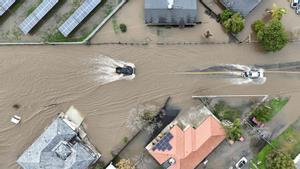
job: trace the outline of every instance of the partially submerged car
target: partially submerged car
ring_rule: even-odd
[[[262,69],[251,69],[253,70],[245,71],[242,73],[242,77],[246,79],[257,79],[262,78],[264,77],[264,73]]]
[[[128,77],[132,76],[134,79],[135,75],[135,67],[132,63],[132,65],[127,64],[129,65],[117,66],[115,72],[116,73],[120,75],[122,75],[125,77],[129,76]]]

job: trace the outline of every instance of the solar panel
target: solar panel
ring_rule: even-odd
[[[0,3],[0,16],[1,16],[17,1],[15,0],[1,0]]]
[[[154,149],[156,150],[157,149],[161,151],[169,150],[169,152],[172,148],[172,147],[169,142],[170,142],[170,141],[173,137],[174,136],[170,133],[168,133],[159,141],[160,142],[156,144]]]
[[[83,2],[83,3],[68,19],[59,27],[59,31],[66,37],[84,20],[96,7],[96,6],[100,4],[101,0],[87,0]]]
[[[45,0],[27,17],[19,26],[19,28],[24,32],[22,33],[28,34],[33,27],[51,10],[59,1],[60,0]]]

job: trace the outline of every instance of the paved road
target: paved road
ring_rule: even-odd
[[[111,160],[110,152],[116,145],[120,144],[125,136],[130,136],[131,132],[127,125],[127,120],[130,110],[142,103],[155,104],[162,103],[167,96],[172,96],[173,103],[181,107],[183,111],[199,103],[191,98],[192,95],[261,94],[278,95],[283,94],[291,97],[291,101],[280,115],[287,123],[294,120],[300,115],[297,104],[300,97],[300,75],[269,74],[266,84],[260,85],[247,84],[243,85],[233,85],[230,80],[217,76],[198,76],[180,75],[175,73],[189,70],[206,68],[213,65],[232,64],[252,65],[257,64],[273,64],[299,61],[298,50],[299,44],[295,43],[289,45],[280,52],[276,53],[263,53],[254,45],[220,45],[178,46],[146,46],[142,47],[126,46],[28,46],[0,47],[0,157],[0,168],[14,169],[18,168],[15,160],[35,139],[60,111],[65,111],[69,105],[74,105],[86,115],[85,124],[89,136],[91,140],[101,152],[105,161]],[[102,86],[96,82],[97,74],[95,59],[100,53],[114,58],[135,63],[137,68],[137,77],[132,81],[119,81]],[[14,127],[8,122],[12,114],[19,114],[23,117],[21,125]],[[17,102],[22,107],[17,111],[11,107]]]

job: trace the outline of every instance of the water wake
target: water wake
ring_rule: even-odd
[[[116,71],[116,67],[123,67],[126,65],[133,67],[135,67],[134,64],[118,60],[115,60],[111,58],[106,56],[101,55],[92,60],[94,67],[93,73],[97,74],[96,75],[96,81],[101,84],[105,84],[113,82],[119,80],[130,80],[134,79],[135,75],[127,76],[125,76],[121,74],[117,74]]]
[[[257,84],[261,84],[265,83],[266,79],[266,77],[252,78],[247,78],[243,76],[245,72],[247,72],[255,70],[259,70],[259,72],[264,73],[264,70],[260,68],[259,69],[252,66],[249,66],[237,64],[226,64],[224,65],[212,66],[205,69],[199,70],[194,70],[190,72],[206,72],[207,75],[220,75],[229,79],[231,79],[229,81],[233,84],[239,85],[244,84],[250,84],[248,83]]]

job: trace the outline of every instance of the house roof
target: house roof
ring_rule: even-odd
[[[50,124],[50,125],[26,151],[18,158],[17,163],[22,166],[23,169],[58,169],[56,168],[65,169],[85,169],[96,160],[98,159],[97,155],[80,142],[80,138],[77,137],[77,133],[69,126],[65,122],[62,118],[57,118],[57,119]]]
[[[225,7],[235,12],[239,12],[242,16],[246,17],[256,6],[260,4],[261,0],[220,0],[220,3]]]
[[[177,125],[170,129],[169,133],[164,136],[149,152],[162,166],[166,166],[165,168],[169,167],[171,169],[193,169],[211,153],[225,138],[225,132],[223,128],[213,116],[209,116],[196,128],[189,127],[183,130]],[[171,158],[175,160],[175,164],[167,166],[165,165],[167,161]],[[171,134],[171,139],[167,139],[164,137],[170,137]]]
[[[163,25],[181,25],[179,24],[188,25],[194,24],[199,21],[198,20],[198,7],[197,0],[145,0],[144,9],[144,16],[145,22],[146,24]]]

